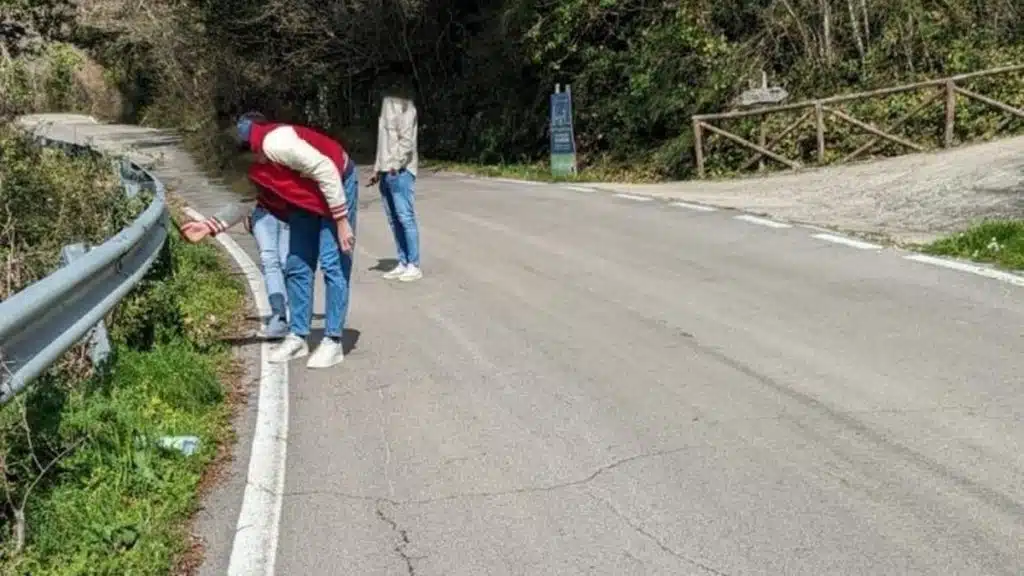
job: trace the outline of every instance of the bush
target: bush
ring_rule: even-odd
[[[148,200],[143,194],[132,201],[125,200],[110,161],[92,155],[68,156],[59,150],[41,147],[29,137],[8,125],[0,124],[0,261],[5,263],[3,281],[0,285],[0,300],[55,270],[58,263],[62,246],[74,242],[84,242],[95,245],[114,235],[135,217]]]
[[[241,319],[245,288],[231,275],[212,245],[188,245],[172,230],[165,250],[144,279],[107,318],[114,353],[101,370],[93,371],[80,346],[70,350],[56,366],[0,411],[0,460],[4,474],[0,490],[0,574],[134,574],[167,574],[180,554],[187,552],[187,521],[194,508],[203,473],[230,432],[228,389],[223,385],[233,366],[224,337]],[[0,256],[16,264],[4,287],[4,297],[53,270],[60,246],[73,241],[102,242],[132,220],[148,199],[124,199],[109,161],[88,155],[72,158],[54,150],[37,148],[28,138],[0,126],[0,212],[5,220]],[[190,457],[158,445],[160,436],[191,435],[200,438],[200,450]]]

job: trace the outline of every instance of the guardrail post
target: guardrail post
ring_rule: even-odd
[[[104,322],[101,320],[85,336],[89,341],[89,355],[93,366],[96,367],[103,363],[109,356],[112,350]],[[87,246],[83,243],[75,243],[63,247],[61,251],[61,265],[66,266],[85,255],[88,251]]]

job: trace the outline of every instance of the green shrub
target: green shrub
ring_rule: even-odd
[[[925,247],[924,251],[932,254],[953,256],[992,263],[1004,268],[1024,270],[1024,220],[995,220],[981,223],[965,231],[939,240]]]
[[[114,351],[102,370],[92,370],[81,345],[68,352],[56,366],[0,411],[0,461],[5,472],[0,490],[0,574],[105,575],[167,575],[178,556],[187,550],[187,521],[195,505],[202,475],[231,429],[224,380],[233,363],[223,339],[241,317],[244,300],[243,285],[229,273],[214,246],[186,244],[173,230],[163,253],[143,280],[107,318]],[[8,277],[5,296],[53,270],[60,246],[73,241],[102,242],[132,220],[148,199],[125,199],[116,183],[110,161],[91,157],[70,158],[55,150],[40,149],[24,137],[0,125],[0,213],[6,217],[0,256],[16,264],[17,276]],[[159,437],[167,435],[192,435],[200,438],[200,450],[190,457],[157,445]]]

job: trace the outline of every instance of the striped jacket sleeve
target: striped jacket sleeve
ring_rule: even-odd
[[[345,197],[342,187],[342,177],[334,163],[326,156],[300,137],[291,126],[280,126],[267,133],[263,143],[263,152],[270,161],[286,166],[317,182],[334,218],[339,219],[347,216],[347,209]]]
[[[212,236],[222,233],[238,223],[246,219],[251,212],[255,204],[255,197],[238,202],[227,204],[223,206],[212,216],[205,218],[202,222],[207,228]]]

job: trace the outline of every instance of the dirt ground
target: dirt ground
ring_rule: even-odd
[[[590,185],[608,190],[695,202],[765,214],[775,218],[832,228],[900,243],[922,243],[965,228],[984,218],[1024,218],[1024,136],[937,152],[908,155],[871,162],[776,174],[770,176],[717,181],[709,180],[640,185],[596,183]]]

